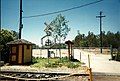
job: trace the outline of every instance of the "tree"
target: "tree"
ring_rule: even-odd
[[[60,57],[61,59],[61,52],[60,47],[61,49],[61,40],[65,40],[65,39],[67,35],[70,30],[70,29],[67,24],[68,22],[65,18],[65,16],[63,16],[60,14],[58,15],[57,16],[55,19],[54,18],[52,22],[50,22],[50,24],[48,26],[49,31],[54,39],[58,41],[59,41],[59,45],[60,45],[59,49]]]
[[[88,34],[87,38],[88,42],[88,46],[91,47],[96,47],[97,45],[97,40],[95,35],[94,34],[94,33],[89,31]]]
[[[7,43],[16,39],[18,39],[18,33],[17,32],[12,30],[13,31],[2,29],[0,32],[0,48],[1,56],[1,60],[5,60],[3,61],[7,62],[9,58],[9,49],[7,45],[6,46]]]
[[[75,47],[79,47],[80,45],[81,36],[79,35],[78,34],[75,38],[74,45]]]
[[[74,46],[77,47],[81,46],[82,40],[84,37],[84,35],[80,34],[80,32],[81,31],[77,30],[77,36],[75,37]]]
[[[99,38],[100,40],[100,35],[96,35],[92,32],[89,31],[87,36],[83,35],[85,34],[80,34],[79,30],[78,33],[78,34],[73,41],[74,42],[74,46],[79,47],[79,46],[84,47],[89,47],[87,46],[94,47],[99,47],[100,46],[100,42]],[[111,44],[113,48],[119,48],[120,46],[120,32],[119,31],[115,33],[113,33],[109,31],[108,31],[106,35],[105,31],[102,32],[103,42],[103,47],[109,47]]]
[[[108,44],[107,35],[106,36],[105,31],[103,31],[102,34],[102,38],[103,44],[102,42],[103,47],[108,47],[110,45]]]
[[[120,33],[119,30],[116,34],[115,32],[116,44],[116,48],[120,48]]]
[[[0,36],[1,40],[0,41],[0,45],[6,45],[6,43],[12,41],[16,39],[18,39],[18,33],[16,31],[10,30],[12,31],[3,29],[2,28]]]

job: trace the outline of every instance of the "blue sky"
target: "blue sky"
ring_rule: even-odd
[[[40,45],[40,40],[45,34],[44,29],[45,27],[44,22],[50,23],[58,14],[60,14],[64,15],[69,22],[68,21],[68,25],[71,29],[71,30],[68,35],[66,40],[73,40],[77,34],[77,30],[80,30],[80,33],[88,35],[87,34],[89,30],[95,34],[99,34],[99,19],[96,18],[100,11],[103,11],[103,15],[107,16],[103,18],[103,27],[102,29],[107,32],[108,31],[115,32],[120,31],[120,0],[103,0],[103,1],[98,3],[87,6],[77,9],[76,9],[66,12],[56,14],[45,16],[33,18],[24,18],[23,20],[22,39],[25,39],[37,44]],[[52,12],[56,11],[70,8],[92,2],[96,1],[98,0],[23,0],[23,16],[26,16],[37,15]],[[2,28],[7,29],[18,31],[19,27],[19,0],[1,0],[1,24]]]

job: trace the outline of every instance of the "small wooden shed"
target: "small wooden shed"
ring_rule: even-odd
[[[23,64],[28,63],[32,61],[32,45],[34,44],[26,40],[22,39],[20,39],[12,41],[6,44],[9,45],[10,49],[10,53],[9,60],[10,64]]]

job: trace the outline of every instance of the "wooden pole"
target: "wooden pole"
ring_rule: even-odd
[[[70,61],[70,45],[68,43],[68,57]]]
[[[81,60],[81,51],[80,53],[80,62]]]
[[[90,69],[90,57],[88,53],[88,63]]]
[[[98,16],[96,16],[96,18],[100,18],[100,51],[102,54],[102,18],[104,17],[106,17],[102,15],[102,11],[100,11],[100,15]]]
[[[88,67],[89,75],[89,81],[93,81],[92,78],[92,69],[90,67],[90,57],[88,53],[88,59],[89,69]]]
[[[92,69],[90,68],[88,69],[89,73],[89,81],[93,81],[92,76]]]
[[[22,0],[20,0],[20,17],[19,30],[19,39],[21,39],[21,34],[23,26],[22,21],[22,11],[23,13],[22,8]]]
[[[73,58],[72,48],[72,44],[70,44],[71,54],[70,52],[71,56],[71,61]]]

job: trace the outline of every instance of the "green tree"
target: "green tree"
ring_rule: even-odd
[[[70,29],[67,24],[68,22],[65,18],[65,16],[63,16],[60,14],[58,15],[57,16],[55,19],[54,18],[52,22],[49,23],[51,24],[49,24],[47,29],[51,34],[55,40],[59,41],[59,45],[60,45],[59,49],[60,59],[61,57],[61,49],[60,51],[61,45],[61,40],[65,40],[65,39],[67,35],[70,30]]]
[[[103,31],[102,34],[102,38],[103,44],[102,42],[103,47],[108,47],[110,45],[108,44],[107,35],[106,36],[105,31]]]
[[[75,47],[79,47],[80,46],[80,42],[81,36],[79,35],[78,34],[75,38],[74,45]]]
[[[113,33],[109,31],[107,33],[107,40],[109,45],[112,45],[113,49],[115,46],[114,44],[116,43],[114,42],[115,38],[114,33]]]
[[[16,31],[10,30],[12,31],[8,30],[2,29],[0,35],[1,40],[0,41],[0,45],[6,45],[6,43],[12,41],[16,39],[18,39],[18,33]]]
[[[88,42],[88,46],[91,47],[96,47],[97,45],[97,39],[93,32],[90,32],[89,30],[87,38]]]
[[[85,34],[80,34],[80,31],[78,29],[77,33],[79,34],[75,37],[74,46],[76,47],[83,46],[83,48],[85,44],[86,45],[84,42],[85,38]]]
[[[116,44],[116,48],[120,48],[120,33],[119,30],[116,34],[115,32]]]
[[[87,46],[92,47],[99,47],[100,45],[100,35],[95,35],[94,33],[89,31],[87,36],[83,35],[85,34],[80,34],[79,30],[78,33],[74,40],[73,40],[75,48],[76,47],[80,47],[78,46],[85,47],[89,47]],[[115,33],[113,33],[109,31],[108,31],[106,35],[105,31],[103,31],[102,34],[103,47],[109,47],[111,44],[113,47],[114,48],[119,48],[120,46],[120,32],[119,31]]]
[[[9,58],[9,49],[7,45],[6,46],[7,43],[16,39],[18,39],[18,33],[12,30],[12,31],[4,29],[3,28],[0,32],[0,48],[1,56],[1,60],[5,60],[3,61],[7,62]]]

